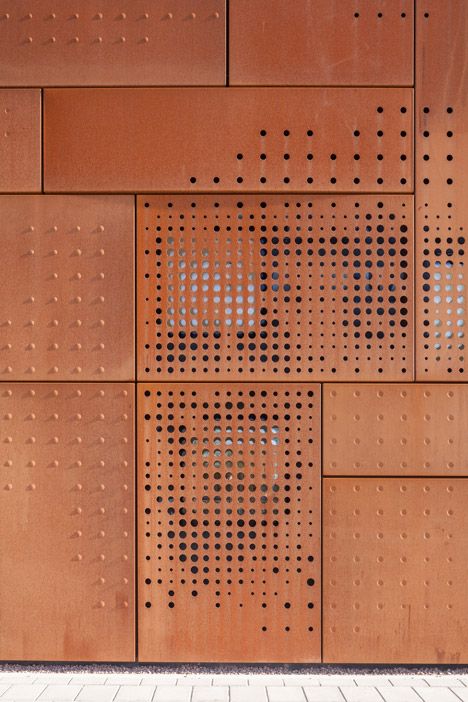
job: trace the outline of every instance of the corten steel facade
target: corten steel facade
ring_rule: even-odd
[[[468,166],[468,3],[464,0],[158,0],[0,0],[0,202],[2,253],[0,326],[0,660],[412,663],[467,663],[468,395],[465,378],[466,277],[464,263],[468,205],[464,184]]]

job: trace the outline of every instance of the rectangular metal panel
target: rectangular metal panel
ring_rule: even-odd
[[[41,92],[37,90],[22,90],[0,89],[0,192],[36,192],[41,190]]]
[[[129,196],[20,196],[0,196],[0,205],[3,279],[0,300],[0,380],[125,380],[134,378],[134,198]]]
[[[225,0],[165,0],[62,0],[55,4],[47,0],[1,0],[0,5],[0,85],[11,86],[163,85],[225,85]]]
[[[0,439],[2,448],[0,490],[0,536],[2,565],[0,576],[0,658],[26,660],[134,660],[134,565],[133,561],[134,505],[133,386],[121,384],[2,383],[0,390]]]
[[[111,89],[45,90],[45,185],[47,191],[207,191],[341,191],[410,192],[412,188],[412,90],[403,88],[375,89],[291,88],[286,92],[280,88],[233,88],[228,90],[220,88]]]
[[[418,264],[417,283],[417,376],[419,380],[465,380],[467,310],[466,305],[466,291],[465,250],[468,221],[468,200],[466,190],[466,177],[468,170],[468,133],[466,127],[468,119],[468,72],[466,68],[466,48],[468,44],[468,5],[465,0],[418,0],[417,7],[416,76],[417,116],[416,148],[417,255]]]
[[[138,389],[139,432],[138,515],[139,661],[287,661],[303,662],[320,660],[320,389],[318,385],[232,384],[139,384]]]
[[[413,0],[367,0],[362,4],[352,0],[295,0],[291,3],[280,0],[235,0],[230,5],[230,85],[411,85],[413,80]]]
[[[413,212],[411,196],[388,196],[220,195],[139,196],[138,200],[138,375],[139,379],[280,380],[354,380],[395,380],[413,377],[413,319],[412,288]]]
[[[452,384],[336,384],[324,386],[323,441],[323,468],[326,475],[418,475],[427,476],[468,475],[468,386]]]
[[[327,478],[324,482],[323,582],[323,615],[324,661],[346,663],[430,663],[435,664],[464,663],[468,662],[468,648],[465,625],[468,615],[468,601],[466,597],[468,533],[468,479],[375,479]]]

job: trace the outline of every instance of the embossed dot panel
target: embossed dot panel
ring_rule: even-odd
[[[320,390],[318,385],[230,384],[202,384],[139,384],[139,535],[138,539],[139,623],[139,660],[147,661],[320,661]]]
[[[466,97],[468,93],[468,74],[466,70],[466,48],[468,41],[468,4],[463,0],[421,0],[417,5],[417,33],[416,56],[417,78],[417,131],[416,138],[417,160],[417,252],[418,262],[417,285],[417,379],[442,380],[452,378],[464,379],[465,365],[465,330],[467,321],[465,257],[466,233],[468,222],[468,202],[466,192],[466,174],[468,167],[468,136],[466,128],[468,113]]]
[[[3,279],[0,300],[0,380],[71,380],[132,379],[134,374],[133,292],[134,216],[133,198],[128,196],[2,196],[0,202]]]
[[[225,0],[122,0],[60,0],[59,4],[46,0],[1,0],[0,8],[0,85],[28,86],[73,85],[168,85],[214,84],[225,85]]]
[[[411,85],[413,81],[413,2],[409,0],[368,0],[362,3],[355,0],[341,0],[332,3],[328,0],[295,0],[289,3],[282,0],[234,0],[230,6],[230,84],[259,85]]]
[[[41,190],[41,94],[39,90],[24,90],[0,89],[0,192],[36,192]]]
[[[324,661],[359,663],[466,663],[468,656],[465,624],[468,616],[468,601],[466,597],[468,533],[468,479],[374,479],[328,478],[324,480],[323,585],[323,615]]]
[[[111,89],[45,90],[45,186],[48,191],[198,191],[214,190],[235,191],[281,190],[310,191],[412,191],[412,90],[403,88],[375,89],[291,88],[286,92],[280,88],[245,88]]]
[[[468,475],[468,438],[465,430],[468,425],[468,386],[452,384],[335,384],[324,386],[324,403],[323,426],[324,435],[323,466],[325,474],[360,475]]]
[[[0,658],[31,660],[134,660],[133,470],[133,385],[120,384],[2,383],[0,387],[0,541],[2,545],[2,565],[0,577]]]
[[[412,198],[408,196],[331,196],[175,195],[138,198],[138,378],[279,379],[391,379],[412,378]]]

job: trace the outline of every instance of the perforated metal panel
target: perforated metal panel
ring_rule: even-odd
[[[320,393],[318,385],[230,384],[202,384],[139,384],[139,542],[138,553],[139,607],[139,660],[147,661],[315,661],[320,659]]]
[[[205,85],[225,83],[225,0],[219,0],[93,0],[62,0],[58,3],[47,0],[1,0],[0,5],[0,85],[27,86],[74,85]]]
[[[454,0],[448,3],[441,0],[421,0],[417,5],[417,34],[416,55],[417,77],[417,131],[416,138],[417,160],[417,248],[418,266],[417,289],[417,375],[419,379],[464,379],[465,367],[465,329],[467,321],[465,257],[466,229],[468,222],[468,202],[466,192],[466,173],[468,166],[468,136],[466,128],[468,113],[466,97],[468,93],[468,74],[466,70],[466,48],[468,41],[468,6],[464,0]]]
[[[0,536],[2,565],[0,576],[0,658],[30,660],[134,660],[133,470],[133,386],[122,384],[3,383],[0,387]]]
[[[328,0],[295,0],[291,3],[280,0],[234,0],[230,6],[230,85],[411,85],[413,81],[413,2],[409,0],[367,0],[361,3],[354,0],[339,0],[335,3]]]
[[[0,89],[0,192],[36,192],[41,190],[41,94],[39,90],[18,90]]]
[[[412,191],[412,91],[408,89],[361,89],[290,88],[286,93],[280,88],[142,89],[135,90],[53,90],[45,90],[45,185],[47,191],[204,191],[208,190],[241,191]]]
[[[132,197],[110,196],[39,196],[2,196],[0,202],[3,279],[0,300],[0,380],[64,380],[68,379],[93,380],[131,379],[134,374],[134,351],[133,306],[134,210]]]
[[[358,475],[423,475],[427,477],[441,475],[468,475],[468,439],[465,429],[468,424],[468,386],[452,384],[337,384],[324,386],[324,403],[323,426],[324,433],[323,466],[325,474]]]
[[[382,663],[462,663],[468,660],[465,625],[468,615],[466,588],[468,573],[466,554],[468,546],[468,519],[466,507],[468,496],[468,480],[420,479],[324,479],[324,509],[323,616],[324,662]]]
[[[274,196],[141,196],[138,201],[138,378],[265,379],[384,379],[412,378],[412,198],[407,196]]]

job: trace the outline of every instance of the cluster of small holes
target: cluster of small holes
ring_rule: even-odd
[[[438,120],[435,134],[431,128],[431,118],[433,110],[429,104],[421,107],[422,128],[419,145],[420,155],[420,196],[423,203],[423,210],[420,216],[422,223],[423,245],[421,249],[423,365],[423,373],[429,373],[434,365],[443,366],[447,374],[464,373],[466,304],[465,295],[464,250],[466,241],[464,227],[457,219],[457,195],[453,192],[460,169],[457,159],[457,147],[456,110],[451,105],[445,106],[442,130]],[[445,150],[442,156],[437,150],[437,157],[433,153],[434,145]],[[431,203],[434,199],[441,205],[435,208]]]
[[[429,609],[435,617],[444,617],[444,613],[456,606],[463,583],[455,554],[462,544],[457,543],[457,492],[456,486],[445,480],[427,482],[420,479],[379,481],[370,478],[360,482],[349,480],[327,480],[325,491],[326,550],[327,556],[324,562],[324,575],[328,592],[325,612],[326,636],[332,635],[339,648],[353,645],[356,638],[346,638],[349,632],[362,636],[370,642],[377,634],[390,648],[395,628],[417,627]],[[376,651],[364,650],[361,655],[372,657]],[[346,651],[341,649],[337,654],[346,660]],[[435,628],[433,633],[438,639],[441,631]],[[418,651],[423,643],[417,641]]]
[[[468,464],[458,437],[459,429],[467,420],[462,410],[464,393],[463,386],[451,385],[399,385],[377,386],[370,384],[357,386],[349,385],[326,386],[324,405],[324,465],[327,473],[337,475],[386,475],[405,474],[433,476],[452,474],[465,474]]]
[[[275,188],[280,187],[286,189],[294,187],[304,190],[319,188],[323,190],[345,190],[405,188],[409,182],[411,155],[410,111],[409,106],[392,104],[385,106],[379,104],[373,109],[374,123],[370,128],[367,119],[364,125],[357,118],[351,132],[346,133],[347,142],[341,150],[333,150],[329,135],[315,123],[301,129],[296,127],[282,129],[267,127],[259,129],[255,134],[257,146],[248,152],[240,148],[234,152],[231,165],[238,175],[231,175],[232,168],[223,176],[220,172],[207,179],[197,174],[188,174],[186,183],[188,188],[218,185],[231,188],[235,186],[244,187]],[[400,174],[396,179],[395,170]],[[399,163],[396,169],[397,158]]]
[[[314,632],[316,567],[315,562],[319,533],[319,478],[317,434],[320,422],[315,390],[308,386],[292,386],[288,389],[267,385],[246,387],[187,385],[180,389],[144,389],[145,476],[143,509],[146,516],[146,529],[143,547],[147,564],[144,595],[146,609],[156,604],[174,610],[200,598],[208,601],[213,609],[246,609],[255,615],[259,631],[277,633]],[[299,598],[290,595],[298,589],[301,594]],[[275,611],[274,624],[268,609]]]
[[[294,376],[318,379],[328,376],[347,379],[374,373],[374,377],[406,374],[411,366],[410,312],[411,308],[411,226],[406,200],[369,197],[363,199],[318,197],[314,200],[271,196],[267,199],[205,196],[201,202],[181,196],[168,200],[147,201],[142,224],[144,245],[140,289],[144,349],[140,354],[147,362],[140,370],[148,377],[237,377],[269,379]]]

